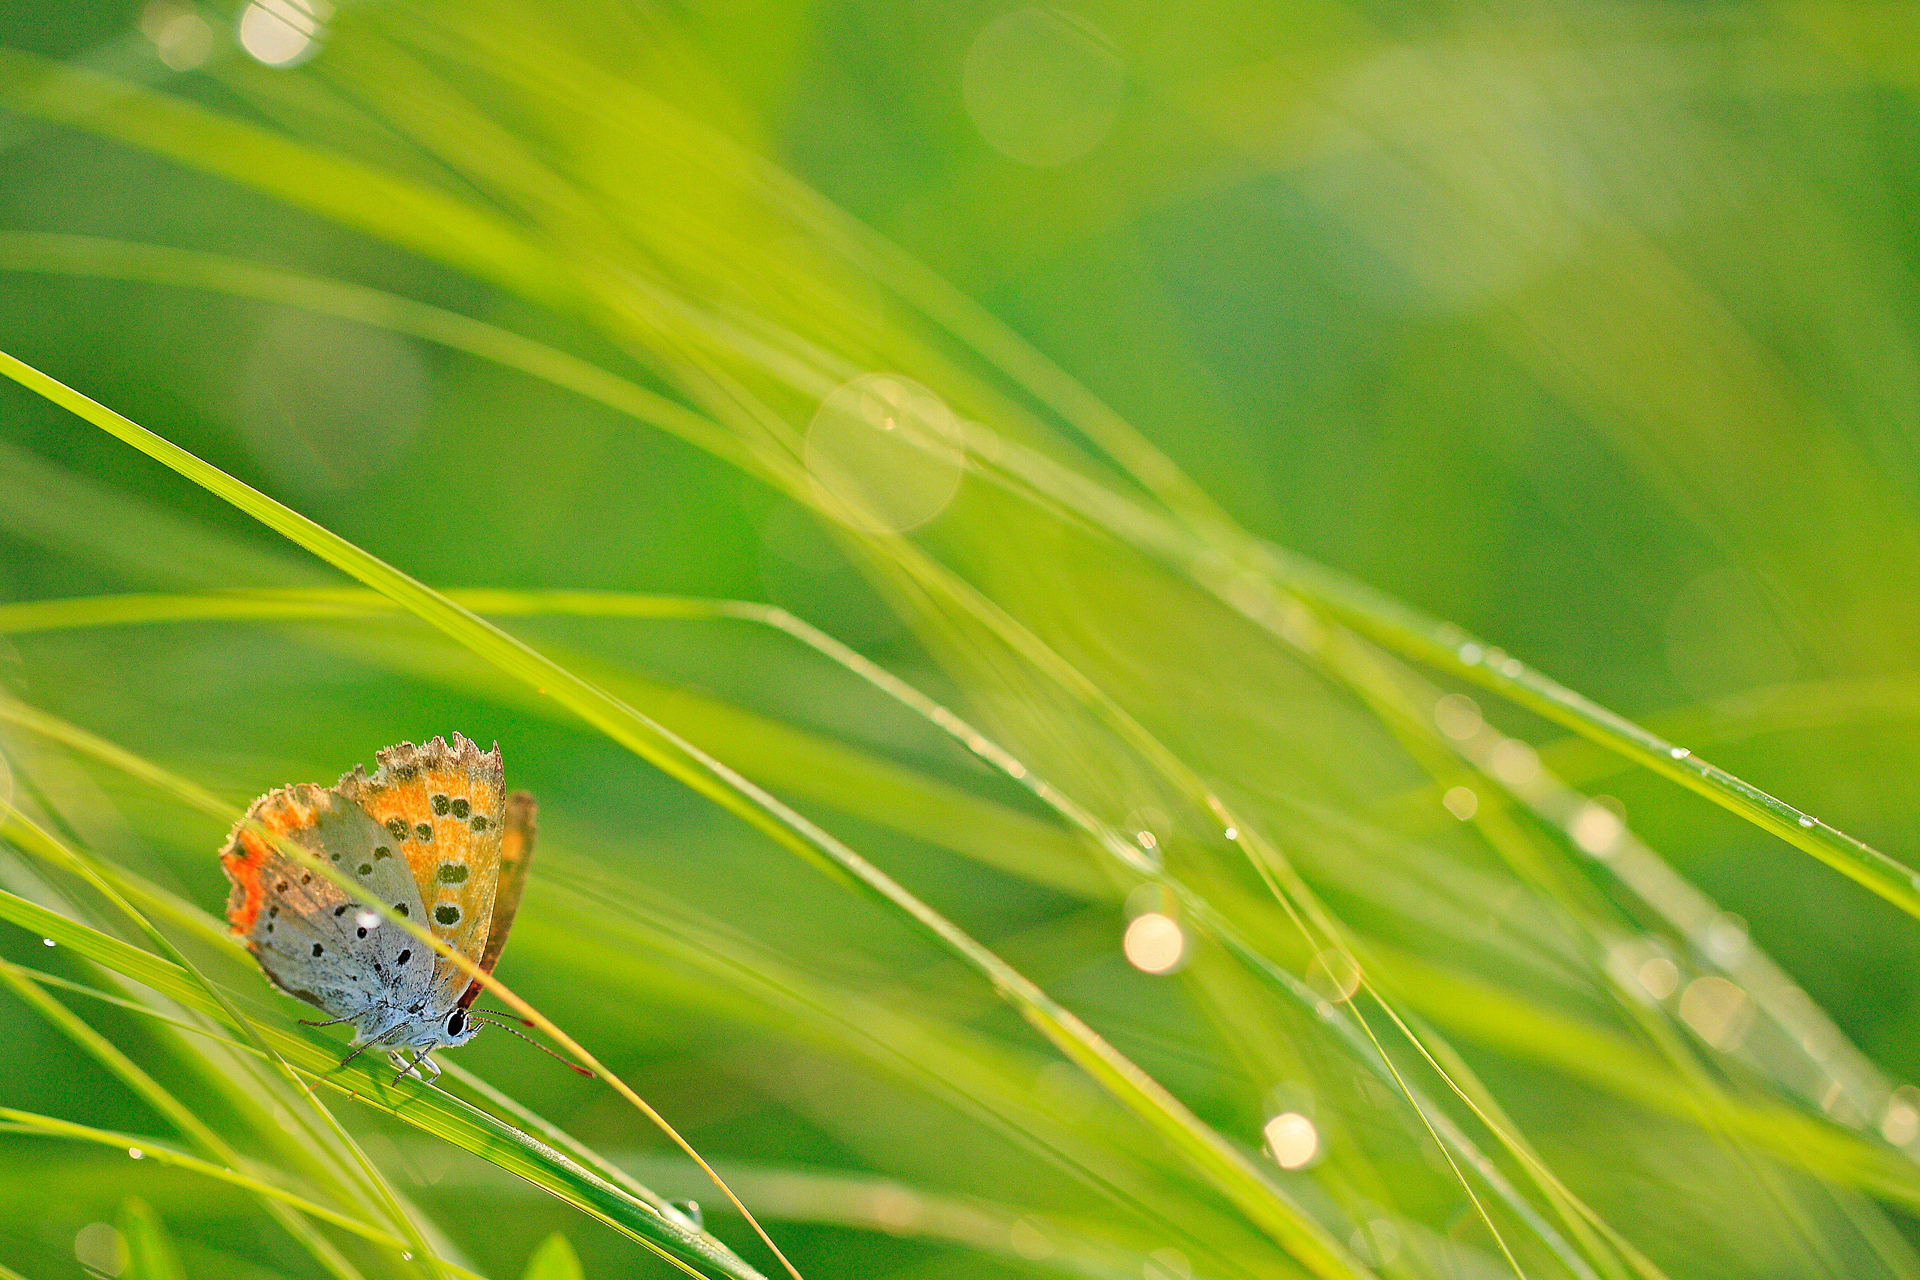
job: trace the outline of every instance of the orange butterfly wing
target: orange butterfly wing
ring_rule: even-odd
[[[501,873],[506,817],[503,771],[497,746],[487,753],[456,732],[450,745],[439,737],[419,747],[407,742],[376,753],[379,768],[370,776],[358,768],[341,778],[339,790],[389,831],[412,872],[426,911],[423,924],[458,954],[480,965],[491,931]],[[438,1012],[451,1008],[472,981],[466,971],[438,956],[429,1007]]]

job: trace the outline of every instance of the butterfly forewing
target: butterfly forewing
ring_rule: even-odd
[[[377,753],[378,769],[370,776],[357,769],[342,778],[338,791],[365,811],[407,863],[424,909],[422,923],[457,953],[478,964],[489,937],[501,864],[503,830],[506,818],[501,760],[497,749],[483,753],[470,741],[455,733],[450,745],[438,737],[419,747],[407,742]],[[471,982],[469,973],[437,956],[428,1010],[442,1012],[452,1007]]]
[[[222,852],[222,864],[233,884],[226,914],[233,932],[242,937],[274,984],[336,1017],[357,1018],[382,1003],[402,1008],[423,998],[433,973],[426,948],[368,908],[373,901],[418,920],[423,910],[422,898],[404,858],[396,852],[386,830],[333,791],[303,783],[274,791],[256,800]],[[277,843],[283,840],[332,865],[360,887],[351,894],[286,854]]]

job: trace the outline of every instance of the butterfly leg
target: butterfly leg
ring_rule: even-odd
[[[441,1071],[437,1064],[432,1060],[429,1049],[415,1051],[414,1058],[406,1063],[395,1077],[395,1083],[412,1074],[424,1083],[431,1084],[439,1078]],[[396,1062],[400,1062],[400,1054],[393,1057]],[[423,1071],[431,1074],[421,1074]]]
[[[302,1025],[313,1027],[326,1027],[348,1022],[353,1020],[352,1016],[323,1021],[301,1019],[297,1021]]]

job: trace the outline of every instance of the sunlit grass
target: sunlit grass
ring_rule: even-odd
[[[91,1224],[57,1248],[153,1277],[252,1260],[290,1273],[572,1276],[578,1268],[751,1277],[781,1265],[646,1120],[682,1127],[804,1275],[1037,1273],[1102,1277],[1920,1275],[1903,1216],[1920,1208],[1920,1099],[1668,857],[1720,838],[1782,864],[1811,855],[1844,912],[1920,914],[1920,884],[1901,860],[1690,750],[1885,714],[1882,683],[1812,682],[1636,723],[1459,627],[1280,547],[997,318],[783,169],[704,53],[707,20],[591,4],[488,3],[356,5],[313,28],[314,48],[222,44],[190,78],[0,50],[0,106],[176,165],[183,192],[242,187],[269,213],[431,268],[295,267],[208,233],[195,248],[94,235],[0,232],[0,270],[25,289],[88,286],[195,308],[253,307],[433,351],[481,389],[422,418],[419,468],[389,485],[352,422],[179,429],[5,334],[0,371],[71,415],[58,428],[108,479],[69,475],[0,440],[0,529],[57,556],[75,585],[0,602],[0,637],[28,675],[0,705],[7,812],[0,912],[20,1096],[0,1096],[0,1179],[41,1164],[87,1199]],[[1699,440],[1723,419],[1790,437],[1798,412],[1751,334],[1627,214],[1542,196],[1505,109],[1569,131],[1566,103],[1491,92],[1538,70],[1521,54],[1410,52],[1329,14],[1303,23],[1329,65],[1318,99],[1290,89],[1312,66],[1216,68],[1180,90],[1236,165],[1294,172],[1441,313],[1487,307],[1487,348],[1588,414],[1731,539],[1762,540]],[[496,996],[600,1075],[591,1085],[492,1043],[454,1056],[440,1089],[402,1080],[294,1023],[208,909],[217,836],[264,787],[332,777],[388,741],[456,729],[502,743],[510,780],[541,793],[544,847]],[[645,510],[567,510],[611,445],[665,439],[695,508],[747,502],[802,514],[857,601],[841,614],[650,589],[690,543],[644,559],[611,538]],[[997,153],[1065,176],[1126,116],[1105,96],[1063,133],[1024,137],[1016,94],[1059,88],[994,68],[1031,35],[1073,76],[1117,94],[1105,35],[1015,20],[970,53],[966,109]],[[1872,470],[1837,445],[1816,482],[1842,495]],[[507,558],[574,517],[583,533],[569,553]],[[0,1232],[45,1233],[27,1207],[0,1213]],[[1891,542],[1911,514],[1863,502]]]

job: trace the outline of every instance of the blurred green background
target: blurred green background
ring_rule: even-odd
[[[1477,707],[1717,903],[1689,926],[1646,905],[1524,802],[1532,765],[1476,778],[1444,722],[1398,720],[1357,671],[1252,625],[1202,580],[1007,459],[1030,454],[1217,547],[1275,544],[1448,621],[1899,859],[1920,815],[1920,361],[1920,9],[1886,4],[1144,4],[614,3],[10,3],[1,8],[0,346],[438,589],[597,590],[776,604],[955,707],[1114,829],[1134,833],[1280,967],[1307,978],[1315,949],[1164,761],[985,618],[1024,627],[1286,853],[1422,1033],[1451,1038],[1513,1127],[1629,1246],[1582,1234],[1374,1010],[1388,1053],[1490,1153],[1551,1228],[1495,1204],[1484,1222],[1413,1111],[1307,1003],[1290,1003],[1125,866],[903,706],[789,638],[740,621],[503,615],[502,625],[794,803],[1079,1013],[1299,1202],[1358,1267],[1393,1275],[1916,1276],[1919,1113],[1889,1090],[1920,1075],[1915,919],[1751,824],[1481,691]],[[1281,1275],[1296,1257],[902,917],[848,891],[419,621],[388,616],[13,629],[0,643],[4,688],[240,805],[273,785],[330,779],[388,743],[457,730],[503,749],[509,783],[540,797],[543,848],[502,976],[628,1080],[726,1173],[805,1275]],[[340,585],[345,579],[217,498],[23,388],[0,388],[0,601]],[[77,1274],[76,1234],[143,1198],[191,1275],[322,1274],[246,1193],[81,1145],[0,1136],[0,1262],[32,1277]],[[432,1137],[341,1101],[343,1121],[459,1260],[508,1277],[557,1229],[594,1275],[670,1273],[632,1242]],[[737,458],[419,333],[174,280],[103,242],[198,251],[167,270],[213,282],[216,259],[353,284],[487,321],[687,404],[742,448]],[[14,726],[4,729],[16,803],[70,842],[217,915],[223,823]],[[769,1275],[776,1264],[638,1112],[502,1034],[454,1057],[667,1195],[698,1197],[714,1230]],[[165,1139],[167,1124],[26,1003],[0,994],[0,1105]],[[1764,951],[1840,1034],[1687,1015],[1685,992]],[[831,389],[872,371],[926,386],[931,453],[833,436]],[[75,1010],[252,1151],[186,1039],[75,995]],[[1127,966],[1122,931],[1147,908],[1181,917],[1190,957],[1168,977]],[[1314,1166],[1282,1172],[1261,1135],[1284,1112],[1318,1127]],[[13,857],[3,887],[110,915],[46,867]],[[98,986],[83,967],[6,924],[0,956]],[[263,1020],[298,1016],[239,961],[204,953]],[[1116,447],[1107,408],[1173,466]],[[1219,512],[1181,507],[1174,466]],[[1414,704],[1466,686],[1430,670]],[[411,1265],[350,1245],[370,1275]],[[1606,1035],[1611,1059],[1553,1019]]]

